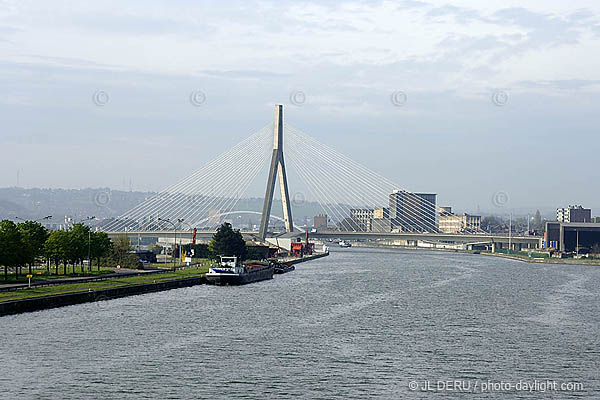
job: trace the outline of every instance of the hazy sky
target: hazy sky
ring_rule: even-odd
[[[499,192],[508,195],[506,208],[548,208],[575,203],[600,208],[598,178],[600,103],[600,5],[598,1],[531,0],[525,9],[522,1],[465,1],[315,2],[283,1],[274,2],[130,1],[56,1],[0,0],[0,186],[19,186],[30,187],[97,187],[128,188],[131,179],[133,190],[160,190],[272,121],[274,103],[284,103],[286,121],[410,190],[437,192],[441,202],[468,211],[494,209],[492,198]],[[196,90],[204,93],[191,100],[189,95]]]

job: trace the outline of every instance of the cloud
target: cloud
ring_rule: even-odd
[[[24,55],[24,57],[35,59],[48,62],[55,64],[64,66],[81,67],[93,67],[105,69],[106,68],[118,68],[118,66],[109,64],[100,63],[93,61],[80,58],[68,57],[62,57],[42,55],[28,54],[30,55]]]
[[[426,13],[427,17],[444,17],[449,16],[453,17],[455,22],[461,24],[465,24],[477,21],[490,22],[487,18],[483,17],[479,11],[473,9],[454,6],[449,4],[439,7],[433,8]]]
[[[226,70],[222,71],[214,70],[201,70],[197,71],[202,75],[219,78],[234,79],[275,79],[289,77],[290,74],[278,72],[269,71],[251,70]]]
[[[600,85],[600,80],[567,79],[563,80],[539,81],[523,81],[517,82],[518,85],[527,88],[544,89],[567,90],[575,90],[588,89]]]
[[[578,24],[571,22],[566,18],[559,17],[551,14],[539,13],[535,12],[519,7],[502,9],[494,13],[495,23],[504,25],[511,24],[525,29],[526,33],[526,42],[517,47],[524,49],[548,45],[572,44],[578,40],[581,34]]]
[[[409,0],[404,0],[399,2],[399,8],[412,9],[428,7],[430,6],[430,3],[421,1]]]
[[[550,144],[575,125],[579,135],[594,133],[599,122],[594,97],[600,81],[600,51],[598,9],[562,6],[562,12],[543,1],[523,7],[507,7],[505,2],[459,2],[423,1],[292,1],[268,2],[146,1],[48,2],[11,2],[10,19],[0,19],[0,114],[6,147],[22,146],[0,162],[5,169],[26,164],[20,153],[49,166],[58,155],[85,163],[91,147],[99,167],[127,170],[132,159],[161,160],[144,164],[149,182],[169,180],[168,173],[196,168],[209,155],[214,155],[271,120],[273,103],[286,104],[286,118],[294,125],[351,153],[354,149],[366,165],[375,164],[391,178],[407,179],[402,172],[424,163],[422,152],[448,166],[447,173],[491,182],[509,178],[502,171],[472,172],[472,164],[490,162],[483,155],[487,146],[481,138],[500,137],[496,156],[516,165],[524,161],[509,147],[518,141],[538,150],[529,161],[537,165],[556,149]],[[506,107],[492,105],[490,88],[513,88]],[[78,172],[48,168],[37,180],[51,182],[53,177]],[[111,94],[105,107],[95,107],[91,96],[99,89]],[[290,91],[303,90],[307,99],[301,108],[290,104]],[[393,91],[405,91],[409,101],[397,108],[389,100]],[[432,179],[424,184],[434,189],[446,183],[426,166],[422,168]],[[202,90],[207,100],[197,108],[189,103],[192,90]],[[110,176],[82,176],[82,183],[108,185]],[[465,194],[450,182],[447,188],[459,199]],[[443,148],[454,144],[458,147],[453,152]],[[59,153],[68,146],[70,154]]]

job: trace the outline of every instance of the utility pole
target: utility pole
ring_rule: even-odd
[[[174,243],[172,253],[173,267],[173,271],[177,270],[176,269],[176,266],[175,261],[176,263],[175,254],[175,250],[177,246],[177,228],[176,224],[171,221],[169,220],[171,219],[166,219],[158,218],[159,221],[163,221],[169,223],[173,226],[174,230]],[[166,264],[166,259],[165,262]]]
[[[512,250],[511,233],[512,235],[512,211],[509,215],[509,246],[508,253],[510,254]]]
[[[88,270],[91,271],[91,234],[91,230],[88,230]]]

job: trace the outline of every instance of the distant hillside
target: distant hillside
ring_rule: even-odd
[[[117,216],[137,205],[155,194],[150,192],[131,192],[112,190],[107,188],[69,189],[27,189],[15,187],[0,188],[0,219],[18,217],[28,219],[38,219],[51,214],[54,220],[59,222],[67,215],[77,219],[93,216],[104,218]]]
[[[77,220],[90,216],[94,216],[100,219],[115,217],[121,215],[154,195],[153,192],[132,192],[113,190],[106,188],[64,189],[27,189],[15,187],[0,188],[0,219],[20,217],[26,219],[39,219],[49,215],[53,216],[52,222],[61,223],[67,215]],[[323,212],[318,203],[306,202],[301,197],[292,200],[292,205],[294,220],[298,223],[306,218],[312,222],[312,217]],[[264,198],[241,198],[234,209],[239,210],[262,212]],[[272,210],[273,215],[282,216],[281,200],[274,199]],[[259,222],[261,216],[257,215],[255,223]]]

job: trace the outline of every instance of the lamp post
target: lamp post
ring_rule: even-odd
[[[35,220],[31,220],[25,219],[17,216],[14,218],[20,220],[24,221],[27,221],[40,222],[44,220],[48,220],[52,218],[52,216],[51,215]]]
[[[88,270],[91,271],[91,228],[90,230],[88,226]],[[89,216],[79,221],[79,223],[82,223],[88,221],[94,220],[97,218],[94,216]],[[83,265],[82,267],[82,272],[83,270]]]
[[[183,223],[187,225],[191,232],[193,229],[191,225],[189,223],[185,222],[183,218],[181,218],[177,220],[179,223],[181,228],[181,224]],[[180,235],[180,258],[181,258],[182,240]]]
[[[509,216],[509,230],[508,234],[509,245],[508,254],[511,254],[512,250],[511,245],[512,245],[511,241],[512,237],[512,211]]]
[[[176,224],[171,221],[169,220],[171,219],[166,219],[158,218],[159,221],[170,223],[174,228],[174,245],[172,253],[173,265],[173,271],[177,270],[176,269],[175,258],[175,249],[177,245],[177,228]]]

